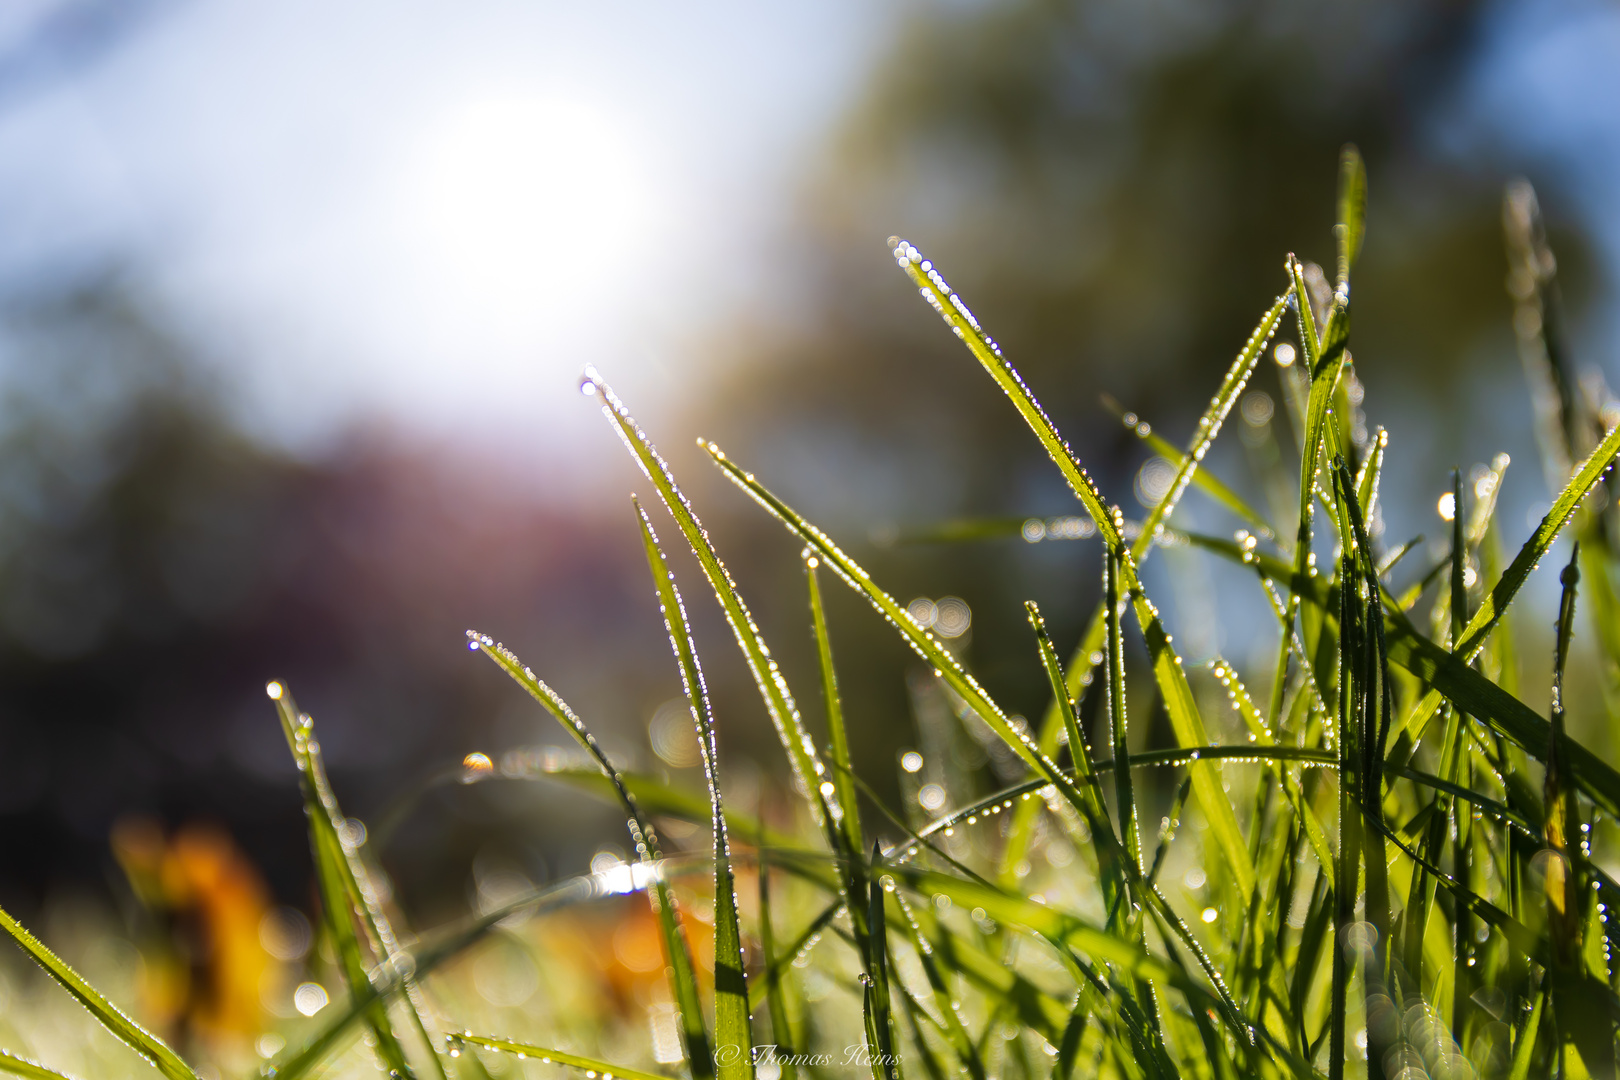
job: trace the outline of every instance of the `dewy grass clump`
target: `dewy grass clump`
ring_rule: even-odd
[[[279,682],[269,686],[304,789],[321,911],[314,975],[342,989],[261,1068],[280,1080],[335,1070],[482,1079],[578,1072],[589,1078],[900,1077],[1438,1077],[1614,1076],[1620,980],[1608,910],[1620,893],[1596,854],[1620,808],[1620,773],[1565,732],[1564,676],[1578,600],[1596,610],[1611,689],[1620,654],[1610,520],[1584,501],[1608,476],[1620,435],[1574,392],[1555,333],[1553,264],[1528,187],[1511,188],[1505,207],[1520,346],[1536,396],[1542,450],[1563,491],[1511,560],[1494,510],[1506,459],[1451,491],[1449,554],[1411,571],[1417,545],[1379,542],[1379,476],[1394,458],[1385,434],[1366,430],[1351,353],[1352,274],[1363,235],[1364,169],[1352,148],[1343,157],[1335,276],[1288,256],[1281,287],[1224,375],[1187,446],[1177,450],[1133,416],[1125,419],[1174,468],[1147,519],[1132,523],[1104,496],[999,346],[916,246],[893,240],[896,262],[1020,414],[1071,487],[1088,520],[1061,533],[1101,538],[1103,601],[1066,664],[1032,602],[1030,656],[1051,681],[1052,707],[1034,729],[1007,715],[952,649],[832,541],[713,443],[701,443],[723,473],[802,542],[822,713],[808,720],[691,504],[631,412],[593,370],[581,384],[619,434],[698,562],[748,664],[804,805],[798,834],[724,800],[726,762],[713,716],[680,592],[646,509],[635,510],[708,786],[698,795],[618,770],[564,698],[490,636],[468,636],[578,742],[584,765],[503,763],[500,775],[562,779],[614,801],[626,817],[634,859],[490,904],[465,922],[416,939],[404,933],[364,841],[329,785],[313,724]],[[953,721],[986,727],[1021,763],[1027,779],[987,798],[947,790],[888,809],[851,763],[823,597],[823,570],[865,598],[927,665]],[[1275,663],[1245,683],[1226,660],[1189,672],[1140,578],[1139,566],[1163,542],[1191,545],[1245,568],[1276,617]],[[1200,466],[1277,333],[1291,327],[1298,341],[1276,346],[1301,469],[1264,478],[1289,491],[1291,520],[1276,525]],[[1575,539],[1562,581],[1549,714],[1520,699],[1507,608],[1563,533]],[[543,927],[604,906],[646,942],[633,994],[615,1006],[589,991],[601,955],[562,946]],[[2,912],[0,925],[103,1025],[172,1080],[197,1080],[202,1073],[129,1018]],[[535,1011],[466,992],[467,968],[493,947],[515,948],[544,974],[551,1000]],[[1126,638],[1140,636],[1177,746],[1131,754],[1125,670]],[[1176,531],[1170,521],[1189,486],[1197,486],[1251,526],[1231,540]],[[1145,827],[1132,773],[1172,768],[1182,782],[1160,828]],[[1215,742],[1194,679],[1219,685],[1248,739]],[[35,1078],[62,1074],[7,1052],[0,1069]],[[1094,705],[1101,730],[1087,740],[1080,701]],[[469,759],[467,781],[494,774],[488,758]],[[1048,526],[1033,520],[1008,527],[1038,541]]]

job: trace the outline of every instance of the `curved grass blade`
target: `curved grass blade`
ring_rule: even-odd
[[[1277,770],[1285,795],[1300,821],[1309,844],[1322,872],[1328,876],[1330,887],[1334,879],[1334,861],[1321,820],[1304,796],[1297,779],[1278,761]],[[1227,691],[1230,700],[1249,728],[1255,744],[1269,749],[1276,746],[1275,739],[1234,669],[1223,659],[1218,658],[1209,665],[1212,672]]]
[[[468,630],[469,647],[485,654],[546,709],[596,762],[624,813],[640,864],[654,869],[663,858],[655,829],[644,814],[628,784],[571,707],[510,650],[487,635]],[[650,869],[654,886],[650,899],[658,919],[672,993],[681,1018],[684,1049],[695,1080],[713,1075],[714,1062],[704,1021],[690,949],[680,923],[674,896],[662,874]]]
[[[728,831],[719,788],[718,754],[713,713],[681,598],[650,521],[639,502],[635,502],[642,537],[664,620],[676,658],[698,738],[711,806],[710,827],[713,835],[715,1047],[751,1047],[747,988]],[[717,1054],[715,1063],[720,1080],[751,1080],[755,1072],[751,1055]]]
[[[459,1056],[464,1046],[473,1045],[516,1055],[521,1059],[532,1059],[543,1065],[556,1064],[589,1071],[603,1080],[671,1080],[666,1076],[602,1062],[591,1058],[505,1039],[464,1032],[445,1036],[452,1056]],[[741,1058],[751,1059],[750,1047],[740,1046]]]
[[[621,401],[593,368],[587,368],[581,387],[586,394],[603,398],[602,410],[645,475],[649,477],[700,564],[724,612],[783,745],[797,784],[805,794],[818,824],[828,831],[829,844],[836,850],[830,809],[820,787],[825,768],[818,758],[787,683],[725,567],[667,465]]]
[[[367,947],[380,961],[393,965],[401,954],[396,936],[376,900],[376,893],[356,849],[342,838],[345,819],[328,778],[310,715],[300,712],[284,684],[273,680],[265,689],[275,705],[300,774],[324,914],[351,996],[358,985],[372,981],[363,953]],[[389,1067],[408,1078],[413,1075],[401,1044],[391,1028],[385,1006],[371,1010],[366,1017],[375,1037],[377,1053]],[[441,1079],[446,1077],[425,1019],[419,992],[412,979],[406,978],[405,995],[407,1010]],[[365,932],[364,946],[354,923],[357,918]]]
[[[198,1074],[161,1040],[138,1024],[92,986],[5,911],[0,908],[0,927],[55,981],[82,1005],[105,1028],[151,1063],[169,1080],[199,1080]]]
[[[25,1057],[0,1049],[0,1071],[37,1080],[74,1080],[74,1078]]]
[[[897,239],[895,259],[919,287],[924,296],[1010,398],[1095,522],[1098,532],[1111,550],[1122,552],[1120,590],[1130,598],[1149,651],[1155,676],[1178,741],[1187,746],[1208,743],[1194,696],[1157,613],[1137,579],[1135,549],[1126,550],[1118,508],[1107,508],[1098,488],[1021,377],[965,305],[915,247]],[[1188,483],[1285,310],[1281,297],[1255,330],[1200,423],[1200,430],[1167,495],[1145,525],[1137,543],[1151,544]],[[1208,768],[1194,767],[1194,789],[1212,833],[1236,880],[1245,892],[1253,889],[1254,873],[1247,846],[1217,777]],[[1082,644],[1085,657],[1099,646]]]
[[[1047,782],[1056,786],[1077,809],[1083,797],[1073,779],[1063,772],[1024,731],[1014,727],[1004,712],[931,632],[924,629],[887,593],[871,581],[869,574],[838,548],[824,533],[810,524],[756,481],[752,474],[741,469],[711,442],[702,444],[725,474],[811,548],[815,554],[854,590],[863,595],[893,625],[912,648],[980,718]]]

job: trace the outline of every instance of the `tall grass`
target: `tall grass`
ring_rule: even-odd
[[[1504,208],[1520,349],[1538,408],[1538,440],[1558,497],[1515,555],[1495,510],[1507,460],[1452,484],[1449,549],[1429,566],[1411,566],[1427,548],[1381,540],[1380,477],[1400,460],[1386,433],[1366,431],[1352,352],[1352,280],[1364,230],[1365,170],[1351,147],[1342,159],[1335,275],[1286,256],[1277,299],[1267,301],[1184,448],[1124,416],[1176,472],[1145,520],[1133,522],[1103,493],[1001,348],[915,245],[893,239],[894,260],[1023,419],[1072,490],[1101,545],[1102,601],[1066,662],[1032,601],[1030,656],[1052,686],[1051,708],[1034,728],[998,705],[945,636],[918,619],[834,541],[713,443],[700,443],[723,474],[801,541],[822,714],[808,720],[677,478],[623,403],[594,370],[582,383],[641,468],[721,606],[783,748],[799,811],[735,805],[717,726],[706,688],[678,587],[646,509],[634,508],[708,784],[696,793],[618,769],[564,698],[490,636],[468,638],[560,723],[586,757],[542,772],[613,801],[624,814],[636,858],[512,898],[417,940],[374,880],[373,857],[338,807],[310,721],[279,682],[270,685],[303,789],[320,898],[325,979],[345,990],[262,1069],[281,1080],[374,1063],[397,1076],[503,1077],[562,1067],[604,1077],[901,1076],[1327,1077],[1614,1076],[1620,981],[1608,911],[1620,892],[1595,850],[1620,808],[1620,773],[1565,730],[1565,676],[1579,603],[1591,607],[1610,701],[1620,660],[1612,514],[1590,494],[1607,480],[1620,435],[1574,387],[1559,329],[1555,269],[1528,186],[1511,187]],[[887,807],[852,761],[822,591],[825,571],[864,598],[925,663],[948,723],[988,732],[1015,756],[1027,778],[986,797],[920,757],[905,768],[941,778],[936,799]],[[638,894],[648,906],[661,954],[648,1002],[654,1038],[603,1038],[541,1014],[526,1038],[470,1029],[511,1015],[479,1006],[454,980],[464,954],[520,927]],[[1141,566],[1160,545],[1189,546],[1242,568],[1275,621],[1274,661],[1245,681],[1224,658],[1190,672],[1143,582]],[[1202,464],[1266,356],[1277,356],[1299,469],[1285,470],[1277,439],[1265,428],[1262,486],[1287,493],[1293,520],[1274,523]],[[1568,537],[1548,713],[1521,699],[1508,608],[1561,537]],[[99,1022],[171,1080],[198,1080],[200,1071],[127,1016],[3,912],[0,926]],[[1250,526],[1229,539],[1176,529],[1175,510],[1195,486]],[[1130,725],[1158,701],[1176,745],[1133,753]],[[1171,769],[1180,785],[1156,830],[1136,775]],[[1127,647],[1134,637],[1146,647],[1154,698],[1128,693]],[[956,526],[956,538],[1047,530],[1034,520]],[[0,1069],[35,1078],[62,1074],[8,1051]],[[557,953],[540,951],[548,983],[579,978]],[[1215,716],[1198,685],[1219,687],[1232,712]],[[659,1049],[659,1015],[680,1035]],[[675,824],[691,842],[666,846]]]

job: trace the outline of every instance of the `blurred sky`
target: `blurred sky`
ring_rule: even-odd
[[[0,291],[29,293],[100,267],[122,268],[160,311],[197,337],[240,386],[248,427],[284,445],[311,447],[358,418],[387,420],[424,435],[533,452],[568,471],[603,455],[566,452],[574,435],[596,421],[571,393],[583,363],[596,362],[649,419],[686,401],[704,367],[699,337],[740,306],[772,305],[796,189],[903,17],[926,8],[842,0],[814,4],[422,2],[228,4],[186,0],[12,0],[0,10]],[[1609,189],[1620,168],[1620,13],[1610,4],[1551,1],[1500,5],[1462,99],[1435,121],[1462,163],[1492,151],[1544,159],[1620,271],[1620,204]]]
[[[694,357],[681,340],[731,307],[765,298],[769,244],[781,231],[792,185],[888,40],[894,12],[852,0],[798,4],[537,3],[529,1],[236,4],[178,0],[11,0],[0,13],[0,288],[28,292],[112,264],[243,382],[250,428],[291,446],[313,446],[356,417],[383,417],[433,436],[548,451],[595,418],[571,390],[586,360],[639,389],[643,414],[678,402]]]

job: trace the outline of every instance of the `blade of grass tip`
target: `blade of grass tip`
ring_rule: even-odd
[[[700,564],[732,630],[786,752],[798,788],[803,791],[817,824],[826,831],[830,848],[837,849],[828,797],[821,789],[824,771],[787,683],[710,539],[665,462],[623,403],[593,368],[587,368],[580,386],[584,395],[601,397],[603,414],[611,423],[635,461],[651,481]]]
[[[1295,574],[1314,574],[1314,554],[1312,550],[1312,524],[1319,485],[1317,477],[1323,454],[1332,452],[1333,430],[1326,420],[1342,373],[1346,356],[1345,345],[1348,339],[1348,292],[1336,296],[1322,340],[1317,339],[1309,289],[1302,264],[1290,253],[1286,266],[1294,282],[1293,297],[1310,383],[1305,420],[1305,437],[1301,459],[1299,518],[1294,554]]]
[[[985,333],[964,302],[911,244],[895,239],[896,261],[919,287],[924,296],[1014,404],[1094,521],[1107,547],[1122,553],[1120,591],[1131,599],[1177,739],[1184,745],[1208,744],[1194,695],[1157,613],[1137,578],[1136,558],[1124,543],[1122,516],[1117,507],[1107,508],[1097,486],[1021,377],[1003,355],[999,346]],[[1195,795],[1232,873],[1246,892],[1253,889],[1254,873],[1247,846],[1229,803],[1212,768],[1194,764]],[[1174,505],[1219,427],[1280,318],[1281,305],[1274,305],[1246,346],[1216,402],[1223,403],[1207,425],[1200,421],[1199,448],[1190,453],[1163,504],[1165,514]],[[1142,531],[1149,544],[1157,533],[1162,517]]]
[[[372,984],[372,973],[367,969],[364,947],[354,920],[366,921],[368,914],[354,863],[340,830],[344,821],[328,780],[310,715],[299,711],[289,690],[278,680],[266,685],[266,693],[274,704],[298,770],[309,828],[323,917],[351,998]],[[392,1029],[385,1003],[379,1002],[366,1011],[365,1018],[374,1038],[376,1053],[389,1069],[408,1078],[414,1076],[403,1048]],[[375,939],[375,927],[366,922],[374,952],[389,960]],[[437,1062],[437,1048],[429,1041],[428,1052]]]
[[[1388,431],[1380,426],[1373,438],[1371,448],[1361,466],[1354,485],[1358,505],[1362,510],[1364,521],[1371,523],[1375,516],[1379,482],[1388,444]]]
[[[656,866],[663,859],[656,831],[641,809],[624,776],[616,769],[582,720],[559,694],[541,679],[510,650],[487,635],[468,630],[469,648],[483,653],[538,702],[591,757],[612,787],[613,794],[626,816],[626,822],[640,862],[654,887],[648,898],[657,914],[671,991],[681,1018],[684,1049],[695,1080],[712,1076],[714,1064],[697,987],[695,970],[672,890]]]
[[[717,741],[713,713],[682,600],[649,518],[639,503],[635,503],[646,554],[696,730],[711,806],[711,828],[713,837],[715,1041],[717,1048],[743,1048],[743,1054],[721,1053],[715,1056],[719,1080],[750,1080],[754,1076],[749,1021],[748,995],[728,830],[719,786]]]
[[[37,1080],[74,1080],[70,1076],[27,1058],[0,1048],[0,1072],[5,1072]]]
[[[1280,761],[1276,766],[1287,799],[1302,824],[1308,842],[1322,869],[1332,884],[1334,860],[1320,819],[1304,796],[1297,780]],[[1275,747],[1276,741],[1236,672],[1224,659],[1218,658],[1210,663],[1211,671],[1226,690],[1234,707],[1250,729],[1252,743],[1262,747]]]
[[[670,1080],[662,1075],[611,1064],[583,1056],[501,1038],[473,1034],[469,1031],[446,1036],[452,1057],[460,1056],[465,1046],[471,1045],[513,1054],[520,1059],[534,1060],[543,1065],[556,1064],[584,1070],[599,1076],[603,1080]],[[743,1047],[741,1051],[743,1057],[748,1057],[748,1047]]]
[[[149,1061],[169,1080],[198,1080],[198,1074],[161,1040],[138,1024],[92,986],[4,910],[0,908],[0,927],[55,981],[83,1006],[102,1026]]]
[[[1334,229],[1338,250],[1338,281],[1341,286],[1348,286],[1353,267],[1364,241],[1367,191],[1367,177],[1364,163],[1357,147],[1353,144],[1347,144],[1342,148],[1338,203],[1338,223]]]
[[[1465,665],[1473,661],[1532,571],[1536,568],[1593,487],[1607,474],[1620,450],[1620,424],[1610,429],[1593,453],[1576,469],[1559,496],[1465,626],[1453,650]],[[1419,731],[1439,705],[1440,693],[1432,688],[1410,715],[1407,726]]]
[[[391,965],[401,963],[404,954],[392,925],[381,905],[361,853],[365,838],[354,845],[344,839],[346,821],[327,776],[324,759],[307,718],[303,718],[306,731],[304,750],[307,760],[304,772],[332,828],[327,842],[351,909],[359,916],[380,959]],[[439,1080],[449,1080],[437,1051],[438,1042],[427,1023],[428,1007],[417,982],[405,971],[403,997],[407,1013],[431,1060]]]

